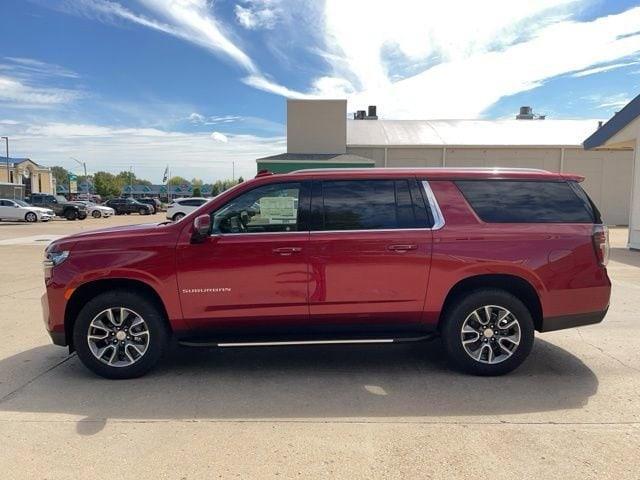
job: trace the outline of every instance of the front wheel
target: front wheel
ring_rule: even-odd
[[[36,214],[32,212],[28,212],[25,216],[25,221],[30,223],[34,223],[37,222],[37,216]]]
[[[121,290],[116,290],[98,295],[84,305],[78,316],[73,329],[73,340],[78,356],[84,365],[95,373],[106,378],[116,379],[135,378],[143,375],[156,365],[166,348],[168,337],[166,325],[162,314],[156,305],[137,293]]]
[[[78,216],[76,211],[72,210],[68,210],[65,214],[65,218],[70,221],[72,221],[76,220]]]
[[[178,221],[184,217],[186,215],[183,213],[176,213],[173,217],[173,221],[177,222]]]
[[[526,359],[532,349],[534,337],[534,326],[530,312],[520,300],[506,291],[495,289],[484,289],[474,291],[461,298],[446,312],[441,329],[444,346],[449,360],[458,368],[469,373],[485,376],[500,375],[513,371]]]
[[[92,215],[93,218],[100,218],[101,216],[101,212],[97,210],[94,210],[91,215]]]
[[[140,208],[138,212],[140,216],[141,215],[146,215],[148,214],[148,210],[143,208]]]

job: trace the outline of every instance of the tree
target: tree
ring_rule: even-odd
[[[93,175],[94,187],[97,194],[103,197],[119,196],[121,192],[121,186],[114,175],[110,173],[102,171],[98,171]]]
[[[237,182],[238,183],[243,183],[244,181],[243,177],[241,176],[239,176]]]
[[[196,186],[195,188],[194,186],[192,193],[193,197],[200,197],[202,196],[201,192],[201,188]]]
[[[51,169],[52,174],[55,179],[58,186],[68,186],[69,180],[69,176],[70,172],[63,167],[59,166],[52,166]]]
[[[189,184],[190,182],[186,179],[182,177],[178,176],[172,176],[168,181],[168,185],[173,186],[180,186],[184,184]]]

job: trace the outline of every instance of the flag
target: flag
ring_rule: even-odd
[[[168,164],[167,166],[164,173],[163,179],[163,183],[166,183],[168,179],[168,171],[169,173]]]

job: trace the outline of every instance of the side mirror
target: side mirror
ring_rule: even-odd
[[[211,227],[211,218],[209,214],[200,215],[194,219],[193,224],[192,243],[199,243],[203,242],[205,238],[209,235]]]

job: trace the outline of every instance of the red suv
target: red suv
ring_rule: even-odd
[[[608,233],[595,206],[579,185],[582,177],[536,170],[514,169],[344,169],[336,170],[307,170],[281,175],[262,174],[227,191],[178,222],[119,227],[77,234],[53,242],[46,250],[45,270],[44,321],[54,343],[74,349],[85,366],[109,379],[141,376],[157,363],[172,337],[182,344],[225,347],[320,343],[358,343],[412,341],[440,336],[451,362],[462,370],[481,375],[498,375],[516,369],[531,351],[535,333],[601,322],[608,308],[611,287],[607,273]]]

